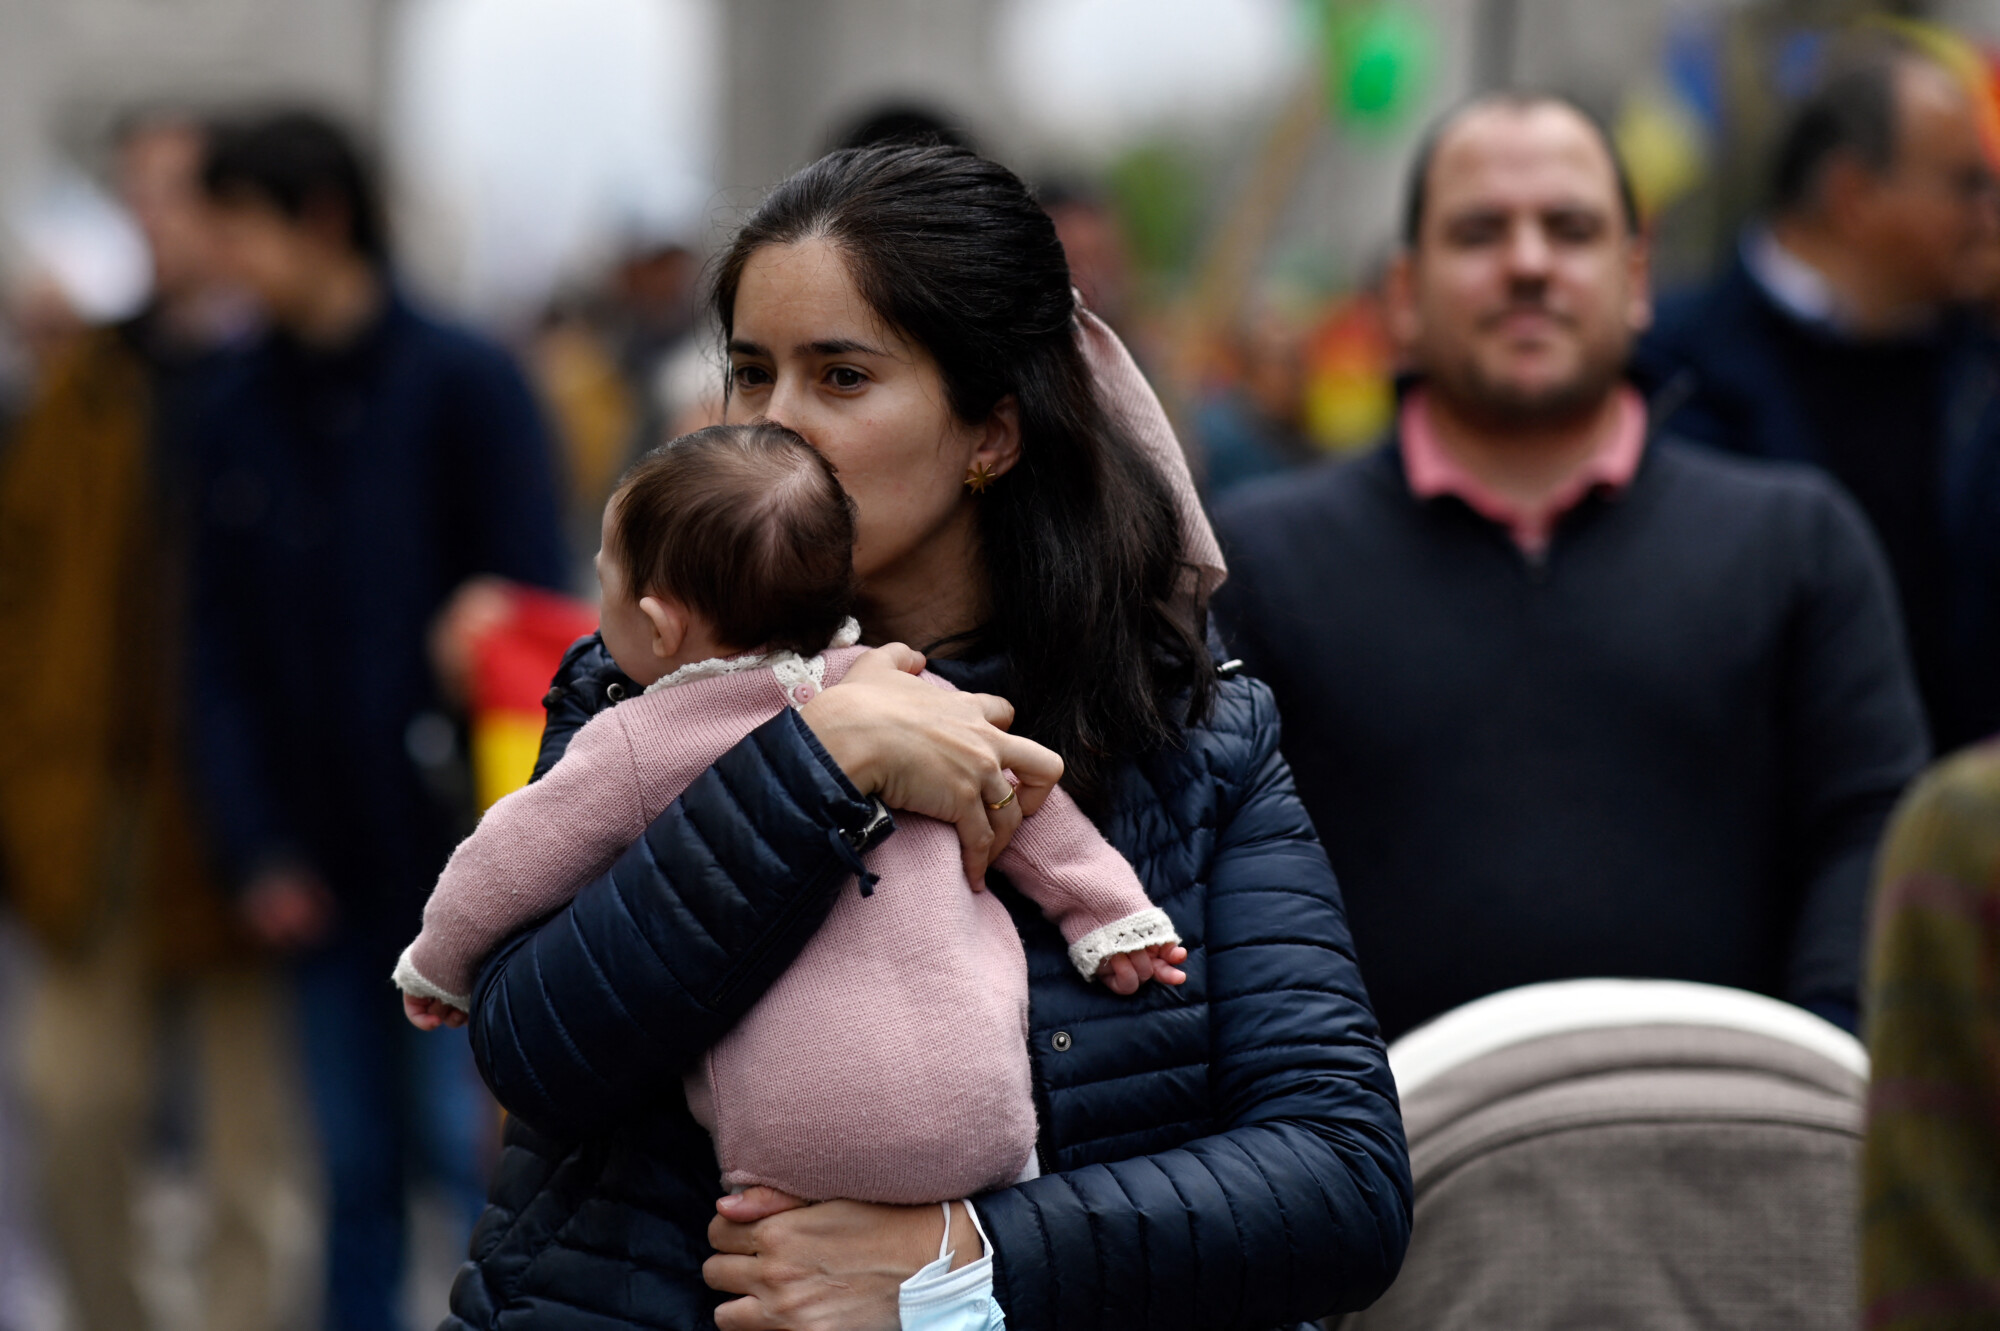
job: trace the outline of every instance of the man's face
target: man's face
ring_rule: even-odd
[[[204,147],[201,132],[190,123],[164,122],[141,127],[120,143],[117,159],[118,190],[145,238],[153,266],[156,291],[170,298],[195,290],[213,278],[214,240],[210,213],[198,179]]]
[[[1994,185],[1970,100],[1946,71],[1914,60],[1900,69],[1896,82],[1897,152],[1889,172],[1869,178],[1856,195],[1851,213],[1854,237],[1864,257],[1885,273],[1910,303],[1937,303],[1974,295],[1980,248],[1996,229]]]
[[[1505,425],[1571,418],[1595,408],[1620,380],[1634,335],[1651,319],[1644,245],[1628,228],[1620,205],[1612,163],[1597,133],[1575,112],[1556,104],[1475,107],[1446,129],[1429,166],[1426,206],[1415,244],[1399,258],[1389,284],[1390,325],[1405,353],[1436,394],[1465,413]]]
[[[273,205],[248,194],[232,194],[215,201],[214,208],[217,265],[225,276],[251,292],[279,324],[289,324],[301,315],[317,273],[339,253],[339,248],[310,223],[289,217]]]

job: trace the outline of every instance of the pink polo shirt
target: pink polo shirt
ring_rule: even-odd
[[[1538,557],[1546,551],[1557,523],[1589,495],[1600,490],[1616,493],[1630,485],[1642,458],[1646,432],[1646,410],[1640,395],[1630,387],[1619,389],[1619,410],[1615,424],[1584,464],[1539,504],[1527,508],[1489,488],[1460,464],[1441,443],[1431,421],[1424,389],[1410,393],[1400,412],[1398,433],[1403,464],[1412,494],[1421,499],[1453,495],[1482,516],[1506,528],[1512,540],[1527,556]]]

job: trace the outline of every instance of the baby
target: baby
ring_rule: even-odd
[[[505,937],[556,908],[602,871],[700,774],[756,726],[838,681],[861,652],[847,611],[852,595],[853,509],[826,460],[789,429],[766,424],[707,428],[658,448],[637,462],[607,506],[598,561],[605,648],[645,694],[592,717],[543,779],[499,801],[451,858],[394,973],[411,1022],[428,1029],[465,1011],[478,966]],[[788,970],[684,1080],[691,1111],[713,1137],[726,1186],[768,1185],[800,1197],[914,1204],[961,1198],[1013,1182],[1029,1170],[1036,1133],[1028,1054],[1026,958],[1008,911],[993,894],[971,891],[953,827],[906,812]],[[1180,939],[1127,864],[1059,788],[1020,827],[995,865],[1060,927],[1078,972],[1129,993],[1148,975],[1179,984]]]

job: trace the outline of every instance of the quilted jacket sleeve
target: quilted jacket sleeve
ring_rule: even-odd
[[[1276,708],[1258,683],[1247,690],[1251,732],[1240,769],[1217,777],[1236,786],[1210,869],[1206,916],[1215,1131],[1176,1150],[1050,1175],[979,1199],[996,1258],[996,1293],[1013,1327],[1059,1328],[1268,1328],[1367,1305],[1384,1291],[1399,1269],[1411,1228],[1412,1184],[1395,1089],[1358,969],[1337,886],[1277,748]]]
[[[694,782],[606,872],[548,918],[507,942],[486,965],[474,990],[471,1029],[474,1053],[490,1089],[508,1110],[544,1132],[573,1137],[604,1129],[676,1088],[682,1070],[723,1035],[788,966],[822,921],[842,883],[861,866],[860,854],[893,828],[884,813],[854,789],[795,712],[788,708],[754,731]]]

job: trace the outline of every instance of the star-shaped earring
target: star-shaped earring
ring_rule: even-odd
[[[975,494],[983,493],[1000,474],[990,468],[985,462],[981,461],[968,468],[964,482],[966,488]]]

